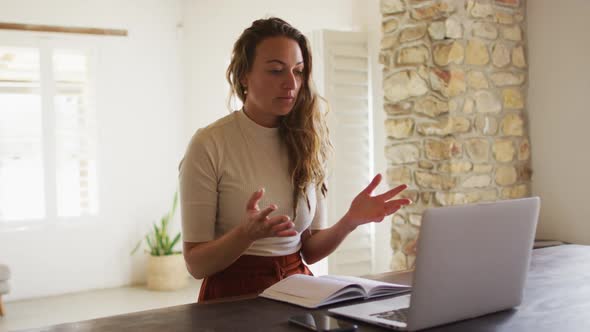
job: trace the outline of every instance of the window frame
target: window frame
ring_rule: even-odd
[[[31,218],[15,220],[0,219],[0,231],[18,231],[39,230],[57,227],[67,227],[98,222],[101,214],[101,201],[102,195],[100,183],[101,166],[99,133],[99,115],[97,111],[97,89],[98,81],[97,74],[98,70],[101,40],[95,36],[67,35],[52,33],[17,31],[0,31],[0,45],[38,49],[40,56],[40,87],[42,118],[42,145],[44,204],[45,208],[44,217],[35,219]],[[89,134],[96,140],[95,156],[96,160],[96,191],[98,199],[96,213],[77,216],[58,216],[57,209],[57,152],[56,119],[54,99],[56,91],[56,84],[53,78],[52,54],[54,49],[65,49],[82,51],[89,55],[88,62],[88,82],[89,98],[88,105],[95,127]]]

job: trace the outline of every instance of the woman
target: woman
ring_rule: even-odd
[[[237,96],[243,103],[243,108],[197,131],[190,143],[180,167],[180,183],[184,254],[188,270],[197,279],[204,278],[199,297],[199,301],[260,292],[285,277],[297,273],[312,274],[302,260],[311,265],[332,253],[348,234],[361,224],[380,221],[411,201],[392,198],[407,187],[402,185],[381,195],[370,195],[382,179],[380,174],[354,199],[348,212],[332,227],[326,229],[325,202],[325,166],[329,143],[325,121],[319,107],[319,97],[314,90],[311,79],[312,59],[306,38],[297,30],[279,18],[256,20],[236,41],[227,73],[233,96]]]

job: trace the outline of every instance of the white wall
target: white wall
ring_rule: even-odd
[[[586,0],[553,1],[549,0],[527,1],[529,80],[528,102],[533,168],[533,193],[542,198],[541,216],[537,237],[561,240],[590,245],[590,206],[588,202],[590,151],[588,144],[590,137],[588,126],[590,122],[590,109],[588,101],[590,90],[590,40],[588,36],[590,29],[590,2]]]
[[[293,2],[270,0],[246,1],[232,0],[205,1],[201,0],[186,0],[184,30],[186,41],[187,75],[187,85],[186,89],[188,116],[189,121],[185,132],[187,144],[194,131],[228,114],[227,101],[229,86],[225,78],[225,72],[229,62],[233,45],[241,33],[256,19],[274,16],[282,18],[310,37],[313,30],[325,29],[342,30],[357,30],[362,28],[364,15],[355,9],[364,9],[362,0],[324,0],[320,1],[304,0]],[[323,261],[311,267],[315,274],[327,274],[327,263]]]
[[[385,131],[385,126],[386,114],[383,107],[383,66],[378,62],[382,33],[381,26],[382,19],[379,0],[368,0],[363,2],[366,7],[366,15],[364,20],[365,24],[365,29],[369,34],[369,48],[371,51],[371,79],[373,99],[373,121],[374,143],[374,174],[381,173],[383,176],[383,181],[380,186],[376,189],[376,192],[383,192],[389,189],[387,182],[387,173],[388,163],[385,157],[385,145],[387,135]],[[375,224],[375,262],[374,273],[386,272],[391,270],[392,249],[391,248],[391,216],[380,223]]]
[[[229,113],[226,105],[229,88],[225,78],[225,73],[234,43],[242,32],[256,19],[274,16],[282,18],[306,34],[317,29],[329,29],[352,30],[355,26],[352,4],[354,0],[326,0],[318,1],[312,0],[290,1],[264,0],[251,1],[233,0],[186,0],[184,27],[186,40],[187,67],[188,81],[186,93],[189,116],[186,141],[190,138],[196,129],[204,126]]]
[[[112,0],[90,1],[60,0],[0,0],[0,21],[7,22],[126,29],[130,32],[128,37],[78,37],[93,41],[99,51],[97,94],[98,99],[100,216],[93,220],[56,224],[56,220],[46,220],[36,227],[26,230],[8,230],[0,227],[0,262],[8,264],[12,271],[12,291],[6,299],[11,300],[97,288],[110,287],[142,281],[145,255],[129,256],[131,250],[153,221],[159,218],[168,208],[177,183],[177,168],[185,143],[182,139],[184,115],[181,49],[182,36],[177,35],[176,27],[181,18],[182,1],[165,0]]]
[[[100,50],[98,99],[101,211],[99,218],[78,223],[57,223],[52,220],[29,230],[8,230],[0,227],[0,261],[9,264],[13,273],[12,282],[13,290],[6,299],[12,300],[141,282],[144,278],[145,258],[141,255],[129,256],[129,252],[155,219],[167,210],[177,181],[177,165],[191,136],[195,130],[227,114],[226,104],[228,89],[225,74],[233,42],[253,20],[272,15],[284,18],[305,33],[320,29],[350,30],[373,29],[380,32],[379,0],[338,0],[289,2],[265,0],[255,1],[154,0],[100,1],[51,0],[0,0],[0,21],[39,24],[127,29],[130,35],[126,38],[102,37],[93,39]],[[376,137],[383,136],[383,118],[380,105],[380,92],[376,92]],[[384,171],[383,143],[376,142],[376,171]],[[386,256],[378,255],[379,271],[389,264]],[[380,68],[375,66],[373,81],[381,85]],[[384,236],[382,244],[389,255],[389,236]],[[370,38],[378,45],[380,36],[374,35]],[[176,28],[182,22],[183,28]]]

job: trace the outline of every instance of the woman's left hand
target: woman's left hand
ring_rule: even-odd
[[[393,199],[394,197],[407,188],[407,185],[403,184],[392,189],[382,194],[375,196],[371,195],[373,191],[379,184],[382,178],[382,174],[377,174],[368,186],[354,198],[349,209],[344,218],[349,225],[353,228],[369,222],[381,222],[387,216],[392,214],[405,205],[411,204],[411,200],[406,198],[402,199]]]

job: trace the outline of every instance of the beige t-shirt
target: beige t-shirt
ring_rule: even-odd
[[[183,240],[187,242],[204,242],[218,238],[243,221],[248,200],[255,191],[264,186],[266,192],[258,204],[261,210],[274,203],[279,208],[269,216],[287,215],[293,218],[293,209],[292,198],[293,188],[288,171],[288,157],[286,147],[279,136],[278,128],[268,128],[260,126],[250,119],[241,111],[236,111],[204,128],[198,130],[191,140],[184,157],[179,166],[180,194]],[[294,227],[298,234],[290,237],[274,237],[257,240],[246,250],[245,254],[264,256],[276,256],[294,253],[301,248],[301,232],[311,226],[311,229],[323,229],[326,225],[326,208],[324,196],[311,184],[307,189],[311,210],[303,198],[299,199]]]

